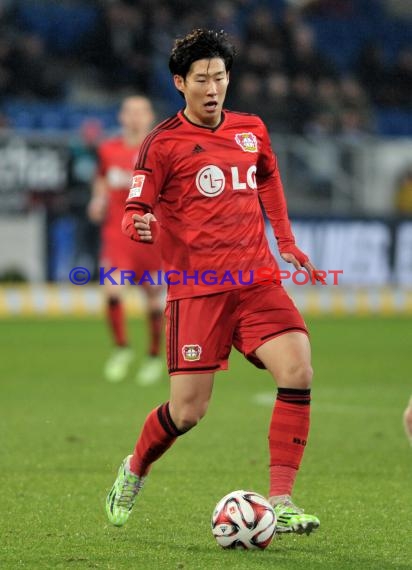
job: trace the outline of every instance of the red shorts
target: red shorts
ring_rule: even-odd
[[[199,297],[168,301],[166,308],[166,341],[168,368],[171,375],[175,374],[212,372],[227,369],[232,345],[257,367],[264,368],[263,363],[255,356],[255,350],[260,346],[272,338],[293,331],[301,331],[308,334],[306,325],[296,306],[282,286],[274,283],[268,285],[259,285],[247,286],[230,291]]]
[[[144,272],[154,272],[162,268],[160,244],[146,244],[135,242],[120,233],[113,237],[102,235],[100,258],[100,264],[107,270],[111,267],[115,267],[121,270],[130,270],[135,272],[137,281],[143,276]]]

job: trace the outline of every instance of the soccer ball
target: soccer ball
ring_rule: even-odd
[[[276,516],[272,507],[263,496],[252,491],[237,490],[228,494],[219,501],[214,510],[212,517],[212,532],[219,545],[224,548],[265,549],[271,542],[276,530]]]

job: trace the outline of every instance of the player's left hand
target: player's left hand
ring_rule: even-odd
[[[303,266],[308,273],[311,279],[312,283],[316,280],[325,285],[326,283],[323,277],[319,273],[319,272],[315,267],[310,261],[307,255],[305,254],[295,246],[289,246],[290,252],[283,251],[280,254],[283,260],[289,263],[292,263],[296,270],[301,270]]]
[[[140,238],[140,241],[153,243],[157,234],[157,220],[155,216],[151,213],[147,213],[142,216],[135,214],[132,217],[134,221],[134,225]]]

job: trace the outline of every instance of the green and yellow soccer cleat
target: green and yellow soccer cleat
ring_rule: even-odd
[[[129,462],[131,455],[128,455],[123,461],[119,469],[118,474],[113,486],[106,499],[106,511],[110,522],[116,526],[123,526],[127,521],[135,502],[136,496],[142,487],[145,479],[136,475],[129,470]]]
[[[277,518],[276,529],[276,533],[286,533],[309,534],[320,526],[320,520],[314,515],[305,514],[303,510],[299,508],[294,504],[289,496],[284,497],[277,497],[276,500],[269,500],[273,507]]]
[[[125,347],[117,347],[107,361],[104,368],[104,374],[106,381],[114,383],[119,382],[125,379],[128,373],[131,364],[134,358],[134,354],[131,348]]]

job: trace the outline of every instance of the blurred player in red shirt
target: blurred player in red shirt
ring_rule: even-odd
[[[278,390],[269,429],[270,483],[269,499],[277,514],[277,532],[309,533],[320,525],[318,518],[305,513],[292,502],[291,493],[308,438],[310,409],[311,353],[306,324],[276,276],[278,266],[269,249],[259,198],[273,227],[281,257],[299,270],[303,267],[316,279],[316,271],[306,255],[297,248],[290,225],[278,166],[265,125],[258,116],[222,110],[235,50],[224,33],[207,30],[195,30],[184,38],[176,41],[169,63],[175,86],[185,99],[185,108],[153,130],[141,146],[123,221],[123,230],[133,240],[150,244],[156,239],[159,222],[162,227],[162,257],[165,270],[172,272],[166,311],[166,338],[170,385],[170,401],[153,410],[147,417],[133,454],[124,459],[106,503],[108,519],[117,526],[125,524],[151,465],[183,434],[196,425],[206,412],[211,397],[215,373],[226,368],[232,345],[257,367],[267,369],[277,384]],[[260,271],[264,266],[273,277],[268,281]],[[161,222],[157,221],[155,207],[161,210]]]
[[[134,167],[140,146],[153,125],[154,113],[150,101],[144,96],[130,96],[123,101],[119,115],[119,119],[122,130],[121,136],[103,142],[98,149],[98,170],[93,184],[92,195],[88,208],[89,218],[95,223],[101,224],[101,239],[100,266],[108,270],[112,267],[118,268],[110,274],[116,283],[121,283],[120,270],[135,271],[138,282],[144,271],[155,272],[161,268],[160,244],[150,247],[131,241],[121,232],[121,224],[124,211],[124,204],[129,192]],[[121,294],[123,286],[112,284],[109,279],[105,279],[104,287],[106,299],[107,321],[112,332],[115,350],[105,365],[104,373],[107,381],[116,382],[125,379],[135,354],[129,345],[126,329],[125,317]],[[162,372],[162,360],[159,356],[163,313],[163,288],[156,285],[152,286],[146,282],[144,289],[147,300],[150,342],[148,356],[138,371],[136,379],[140,385],[150,384],[160,379]]]

